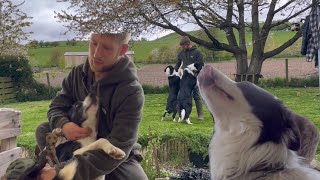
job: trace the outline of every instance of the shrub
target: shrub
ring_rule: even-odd
[[[54,49],[51,54],[49,61],[49,65],[52,67],[62,67],[63,69],[64,65],[64,61],[63,57],[64,59],[63,51],[59,49]]]
[[[319,80],[318,76],[311,76],[307,78],[291,78],[287,83],[285,78],[281,78],[267,79],[268,80],[261,79],[258,83],[259,86],[264,87],[282,87],[286,86],[293,87],[315,87],[319,86]]]
[[[13,82],[13,85],[19,88],[19,87],[29,83],[32,79],[32,71],[27,58],[22,56],[0,56],[0,76],[5,77],[11,77]]]
[[[46,100],[51,99],[56,93],[60,89],[52,89],[49,94],[49,90],[47,86],[39,83],[34,80],[32,74],[32,70],[27,58],[22,56],[18,57],[14,56],[0,56],[0,76],[5,77],[11,77],[12,79],[13,85],[15,89],[16,97],[16,101],[27,101]]]
[[[161,94],[168,93],[169,91],[169,87],[168,85],[162,86],[157,86],[147,85],[143,85],[144,94]]]
[[[147,63],[176,63],[177,59],[177,55],[179,51],[179,48],[177,47],[162,46],[162,47],[154,49],[151,53],[147,59]]]
[[[33,79],[32,83],[28,84],[24,86],[20,89],[19,93],[16,94],[16,100],[20,102],[30,101],[49,100],[53,98],[60,89],[61,88],[51,88],[51,90],[49,90],[49,87],[44,84],[38,82],[34,80]]]
[[[208,151],[209,143],[211,139],[211,135],[199,132],[196,132],[184,134],[178,134],[174,132],[164,134],[158,133],[153,133],[152,137],[154,138],[152,139],[160,139],[161,143],[174,139],[186,143],[190,152],[195,152],[193,153],[201,154],[204,158],[208,155]],[[146,134],[140,134],[138,142],[144,147],[146,147],[150,145],[150,135]]]

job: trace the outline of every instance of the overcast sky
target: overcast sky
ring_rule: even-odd
[[[24,4],[19,7],[24,12],[30,17],[34,17],[31,21],[34,23],[26,30],[34,32],[35,33],[30,36],[29,40],[57,41],[69,39],[73,39],[73,35],[70,34],[66,36],[62,34],[67,30],[62,25],[62,24],[57,22],[57,19],[54,18],[54,11],[60,11],[67,8],[67,4],[63,3],[58,3],[54,0],[25,0]],[[22,0],[13,0],[13,3],[16,4],[23,2]]]
[[[32,22],[34,23],[29,27],[25,29],[34,33],[30,35],[30,40],[57,41],[61,41],[74,38],[74,34],[70,33],[66,35],[63,34],[67,29],[53,17],[55,15],[54,11],[58,12],[64,10],[68,7],[68,3],[59,3],[54,0],[25,0],[24,4],[19,7],[24,12],[30,17],[33,17]],[[161,32],[154,35],[147,34],[143,35],[148,39],[155,39],[167,34],[171,32]],[[12,0],[13,3],[16,4],[23,2],[23,0]],[[194,29],[189,29],[192,30]]]
[[[57,41],[61,41],[74,38],[74,34],[70,33],[66,35],[62,34],[67,30],[62,24],[57,22],[57,19],[54,18],[54,11],[58,12],[64,10],[68,7],[68,3],[59,3],[54,0],[25,0],[25,3],[19,8],[24,12],[30,17],[33,17],[32,21],[33,23],[27,30],[35,33],[30,36],[29,40]],[[161,32],[150,34],[146,34],[142,37],[152,40],[161,37],[171,32],[165,31],[166,32]],[[184,27],[184,30],[189,31],[198,29],[196,26],[188,26]],[[24,1],[22,0],[12,0],[14,4],[18,4]]]

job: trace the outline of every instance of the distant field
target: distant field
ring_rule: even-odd
[[[54,55],[60,54],[59,57],[62,61],[64,52],[80,52],[88,50],[88,44],[85,42],[80,42],[75,46],[66,46],[65,42],[59,42],[59,47],[46,47],[30,49],[29,53],[30,61],[33,66],[46,67],[50,67],[50,59],[52,59]],[[152,50],[165,46],[172,48],[178,47],[178,44],[180,39],[180,35],[173,33],[158,39],[151,41],[135,41],[131,43],[131,48],[135,53],[135,62],[140,63],[146,62]],[[272,31],[269,36],[267,43],[266,50],[270,50],[281,45],[283,43],[290,38],[293,37],[295,32],[287,31]],[[301,40],[298,40],[296,43],[280,54],[276,57],[293,57],[300,56]],[[202,47],[200,49],[204,54],[208,55],[208,53],[214,55],[214,60],[219,60],[232,59],[232,54],[224,51],[220,52],[213,52],[206,50]],[[221,31],[213,32],[218,39],[223,42],[226,42],[225,32]],[[252,33],[248,33],[246,38],[248,43],[247,49],[248,49],[249,58],[252,51],[251,34]],[[204,34],[199,31],[192,31],[191,34],[198,37],[204,37],[201,39],[207,39]]]

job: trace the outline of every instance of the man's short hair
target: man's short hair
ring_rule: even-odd
[[[182,36],[181,40],[180,41],[180,45],[189,45],[191,42],[188,36]]]
[[[125,32],[119,32],[121,33],[115,32],[107,32],[103,33],[97,33],[98,34],[102,34],[100,35],[105,36],[112,37],[119,41],[120,44],[128,44],[131,38],[131,33]],[[95,34],[96,32],[91,32],[91,34]]]

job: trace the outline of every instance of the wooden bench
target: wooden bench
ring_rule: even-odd
[[[13,109],[5,108],[0,108],[0,180],[4,179],[4,176],[7,168],[10,163],[20,157],[21,157],[22,153],[22,149],[19,147],[17,147],[17,137],[21,132],[21,112]]]

